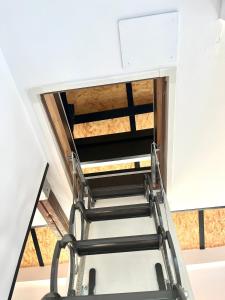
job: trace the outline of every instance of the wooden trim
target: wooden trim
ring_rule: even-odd
[[[56,197],[52,191],[51,190],[48,199],[39,201],[38,206],[38,208],[40,212],[46,221],[49,227],[53,230],[57,237],[61,238],[64,235],[68,233],[69,229],[69,222],[67,217],[61,207]]]
[[[165,147],[166,127],[166,94],[166,80],[163,76],[162,78],[156,78],[154,81],[154,119],[155,137],[155,141],[157,145],[160,150],[159,155],[160,168],[164,183],[165,185],[166,163]]]
[[[41,182],[36,199],[32,214],[30,220],[27,230],[22,247],[20,254],[15,272],[12,283],[8,298],[8,300],[11,300],[13,295],[13,293],[15,286],[19,270],[23,256],[27,241],[32,225],[32,224],[36,210],[41,193],[46,177],[49,166],[49,165],[47,162],[45,169]]]
[[[66,125],[59,110],[59,96],[56,94],[44,94],[46,95],[42,95],[42,102],[50,123],[58,144],[61,153],[67,170],[67,174],[69,175],[70,182],[72,185],[72,166],[68,159],[69,156],[71,156],[72,147],[71,146],[71,142],[68,138],[68,133],[66,130]]]

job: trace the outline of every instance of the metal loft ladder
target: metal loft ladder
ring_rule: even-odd
[[[73,163],[74,187],[73,203],[71,208],[69,232],[60,240],[56,244],[52,262],[50,285],[50,292],[42,298],[43,300],[52,299],[83,300],[145,300],[173,300],[178,299],[183,300],[188,299],[188,295],[184,290],[182,283],[178,260],[167,220],[168,210],[165,193],[160,172],[156,144],[152,142],[151,149],[151,173],[143,176],[144,195],[146,199],[146,203],[109,207],[94,208],[95,201],[92,197],[91,190],[86,184],[84,177],[81,170],[78,155],[74,152],[72,159]],[[163,269],[160,263],[155,264],[155,271],[159,289],[155,291],[113,294],[92,295],[84,296],[76,295],[74,285],[76,274],[76,256],[80,257],[89,255],[118,253],[120,252],[145,251],[156,250],[161,252],[164,264]],[[117,219],[136,218],[142,217],[149,217],[155,225],[156,233],[152,234],[119,237],[94,239],[84,239],[84,225],[93,222],[108,221]],[[67,297],[58,295],[58,286],[57,281],[59,257],[61,250],[67,246],[70,253],[70,271]],[[75,214],[78,209],[82,217],[81,236],[81,240],[76,240],[75,234],[76,220]]]

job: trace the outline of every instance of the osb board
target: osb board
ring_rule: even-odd
[[[205,246],[208,247],[215,247],[224,246],[225,244],[225,209],[209,209],[204,211],[205,223]]]
[[[140,80],[142,81],[138,81],[132,82],[133,98],[134,104],[137,105],[148,104],[153,102],[153,80]]]
[[[40,227],[35,229],[43,259],[45,265],[50,265],[52,261],[52,258],[55,246],[57,239],[56,237],[50,228],[46,227]],[[31,235],[30,233],[28,239],[25,249],[21,264],[21,267],[26,267],[39,266],[36,253]],[[60,263],[67,262],[68,260],[68,255],[67,250],[63,249],[60,256]]]
[[[140,114],[135,116],[136,128],[136,130],[142,130],[152,128],[154,128],[154,113],[143,113],[145,114]]]
[[[113,171],[126,169],[130,169],[135,167],[134,163],[120,163],[122,164],[106,165],[108,166],[91,167],[87,168],[83,167],[82,169],[84,174],[96,173],[101,172]]]
[[[176,228],[176,231],[180,245],[182,250],[192,249],[196,249],[199,248],[199,230],[198,215],[198,211],[188,211],[184,212],[180,212],[172,213],[172,217]]]
[[[146,160],[140,161],[140,167],[150,167],[151,165],[151,160],[149,159],[150,160]]]
[[[122,84],[116,84],[86,88],[68,91],[67,94],[67,100],[69,104],[74,104],[75,114],[77,115],[108,110],[125,107],[127,106],[127,99],[126,88],[125,84],[121,83]]]
[[[126,87],[125,83],[120,83],[116,84],[109,85],[86,88],[78,89],[67,91],[67,100],[69,104],[74,104],[75,113],[77,115],[114,109],[118,108],[127,107],[127,98]],[[135,105],[147,104],[153,102],[153,80],[142,80],[138,81],[132,82],[133,98]]]
[[[117,118],[111,119],[92,122],[83,123],[81,124],[77,124],[74,126],[74,130],[73,135],[74,133],[74,138],[80,138],[96,136],[126,132],[130,131],[130,126],[129,117],[120,117],[122,118]]]

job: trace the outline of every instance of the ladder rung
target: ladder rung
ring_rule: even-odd
[[[139,204],[120,206],[116,206],[99,208],[87,209],[85,210],[86,218],[90,221],[98,221],[111,220],[120,219],[133,218],[150,216],[151,215],[151,211],[149,203],[142,203],[144,204]]]
[[[83,296],[67,297],[63,297],[59,299],[66,300],[173,300],[177,299],[175,293],[171,290],[167,290],[165,291],[159,291],[141,292],[127,293],[109,294],[99,295]]]
[[[159,249],[162,240],[161,235],[157,234],[153,234],[149,235],[142,235],[130,236],[110,238],[85,240],[77,241],[77,251],[80,256],[88,255],[103,254],[123,252],[139,251],[146,250],[154,250]]]
[[[96,200],[105,199],[109,199],[121,197],[137,196],[141,195],[143,196],[145,192],[144,185],[142,184],[131,184],[131,185],[111,186],[102,187],[98,188],[92,188],[92,194],[94,199]]]

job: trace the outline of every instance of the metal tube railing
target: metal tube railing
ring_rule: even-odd
[[[186,300],[187,296],[182,286],[180,271],[175,249],[171,235],[169,229],[169,223],[167,217],[168,211],[167,213],[168,208],[165,203],[165,192],[162,178],[160,170],[160,165],[157,154],[158,149],[156,143],[152,143],[151,148],[151,159],[152,163],[151,168],[151,178],[149,178],[149,186],[151,199],[154,203],[154,211],[153,215],[155,220],[156,226],[159,226],[160,230],[162,233],[163,239],[162,248],[162,252],[167,273],[170,283],[171,289],[175,290],[180,300]],[[165,227],[159,202],[157,193],[161,198],[161,200],[164,206],[165,214],[166,221],[168,230],[165,230]],[[171,267],[169,260],[166,242],[170,250],[170,254],[171,254],[174,272],[172,272]],[[174,278],[173,273],[174,273],[176,280]]]

